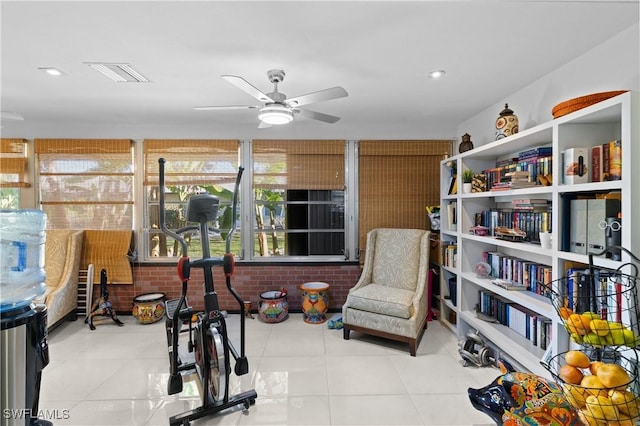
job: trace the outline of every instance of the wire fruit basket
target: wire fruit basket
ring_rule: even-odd
[[[590,255],[588,268],[571,271],[566,276],[555,281],[552,285],[551,300],[565,328],[573,341],[581,345],[596,347],[635,348],[640,346],[639,314],[636,285],[637,277],[637,266],[627,262],[615,270],[599,268],[593,265],[592,255]],[[633,258],[637,258],[630,253]]]
[[[583,423],[590,426],[619,425],[635,425],[640,418],[640,385],[638,369],[638,356],[635,350],[620,352],[613,350],[590,349],[589,351],[572,350],[558,354],[550,359],[548,364],[543,364],[560,386],[565,397],[569,403],[574,409]]]

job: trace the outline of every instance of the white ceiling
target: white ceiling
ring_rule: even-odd
[[[22,114],[25,121],[2,120],[2,137],[241,138],[381,138],[454,137],[457,124],[488,107],[639,21],[639,0],[617,1],[384,1],[292,1],[286,2],[264,1],[124,1],[16,2],[1,0],[1,111]],[[349,97],[310,105],[309,109],[342,117],[335,125],[301,118],[286,126],[258,129],[257,110],[195,111],[191,107],[203,105],[257,105],[256,100],[221,78],[222,73],[241,76],[266,93],[272,91],[265,72],[276,67],[286,70],[286,78],[278,89],[291,97],[339,85],[349,91]],[[114,83],[83,62],[129,62],[152,83]],[[57,67],[65,73],[62,77],[49,77],[37,67]],[[431,81],[426,75],[434,69],[446,69],[446,78]]]

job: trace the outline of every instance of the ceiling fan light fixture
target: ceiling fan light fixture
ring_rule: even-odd
[[[288,108],[282,105],[268,105],[260,109],[259,118],[263,123],[274,125],[280,125],[290,123],[293,119],[293,115],[292,111]]]

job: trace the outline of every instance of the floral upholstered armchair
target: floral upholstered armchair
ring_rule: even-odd
[[[415,229],[398,229],[383,228],[371,230],[367,235],[364,268],[356,285],[350,289],[342,309],[344,329],[344,339],[349,340],[351,330],[409,343],[411,357],[416,355],[416,348],[425,328],[429,305],[428,298],[427,276],[429,267],[430,231]]]

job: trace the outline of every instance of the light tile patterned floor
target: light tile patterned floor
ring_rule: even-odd
[[[301,314],[291,314],[287,320],[277,324],[266,324],[257,319],[246,320],[247,352],[250,369],[248,375],[231,377],[231,394],[251,389],[257,390],[258,398],[245,415],[239,407],[219,415],[194,421],[192,425],[491,425],[491,419],[471,406],[467,396],[467,387],[484,387],[500,374],[496,368],[463,367],[457,351],[457,339],[438,322],[431,322],[419,346],[417,357],[410,357],[405,345],[352,332],[352,340],[344,341],[341,330],[329,330],[326,324],[312,325],[304,323]],[[54,425],[167,425],[169,417],[199,405],[197,379],[188,375],[182,394],[167,396],[169,368],[164,322],[145,325],[138,324],[135,318],[124,316],[125,327],[118,327],[111,322],[105,322],[92,331],[80,319],[62,325],[49,335],[51,363],[43,371],[40,409],[53,418]],[[239,315],[229,315],[228,322],[232,341],[238,341]]]

